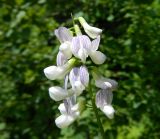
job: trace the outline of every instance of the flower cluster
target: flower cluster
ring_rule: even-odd
[[[60,43],[59,51],[57,55],[56,63],[57,65],[50,66],[44,69],[45,76],[51,80],[55,80],[64,79],[64,86],[62,87],[57,86],[53,86],[49,88],[49,96],[55,101],[63,101],[58,108],[61,114],[55,121],[56,125],[60,128],[63,128],[68,126],[75,121],[75,120],[80,114],[80,106],[76,101],[78,96],[82,94],[87,87],[89,83],[89,73],[86,64],[87,58],[90,57],[91,61],[95,64],[99,65],[105,63],[106,57],[102,52],[98,51],[100,40],[100,35],[102,30],[98,28],[90,26],[83,17],[79,17],[78,20],[87,35],[83,35],[78,25],[75,23],[74,27],[76,35],[74,36],[70,30],[65,27],[60,27],[55,30],[55,34],[61,44]],[[101,76],[96,76],[95,83],[96,87],[100,88],[96,95],[96,106],[105,113],[108,118],[113,118],[114,113],[114,109],[111,105],[113,95],[112,92],[117,86],[117,82],[113,80],[105,78]]]

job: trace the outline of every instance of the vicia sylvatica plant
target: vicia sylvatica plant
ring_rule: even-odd
[[[73,26],[69,29],[65,27],[60,27],[54,31],[56,36],[60,42],[59,51],[57,55],[56,64],[48,67],[44,69],[44,73],[47,78],[51,80],[64,80],[64,86],[53,86],[49,88],[49,96],[55,101],[62,101],[58,108],[61,114],[60,116],[55,119],[55,123],[59,128],[63,128],[67,127],[75,121],[80,115],[80,106],[77,101],[77,97],[81,95],[85,89],[89,93],[92,102],[92,106],[96,115],[97,121],[99,125],[102,136],[104,137],[104,132],[103,127],[98,114],[98,108],[111,120],[114,116],[115,111],[111,104],[113,97],[112,91],[114,91],[117,87],[117,82],[101,75],[97,72],[96,68],[105,62],[106,58],[105,54],[98,50],[99,47],[102,30],[98,28],[90,26],[83,17],[79,17],[73,20]],[[91,80],[94,80],[95,85],[98,91],[97,93],[92,91]],[[92,66],[89,69],[89,64],[90,66],[92,61],[96,67]],[[82,34],[82,30],[79,28],[83,28],[86,34]],[[88,65],[87,61],[90,61]],[[95,98],[92,97],[95,96]]]

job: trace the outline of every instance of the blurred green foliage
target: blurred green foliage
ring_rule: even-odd
[[[58,82],[48,81],[45,77],[43,73],[44,68],[55,63],[55,58],[58,50],[59,44],[52,31],[60,26],[67,26],[71,25],[71,19],[70,14],[72,13],[76,16],[82,16],[90,23],[95,26],[103,29],[102,41],[100,49],[107,55],[108,59],[104,65],[99,68],[105,76],[115,79],[119,82],[119,88],[114,94],[113,104],[116,110],[116,114],[113,120],[108,119],[100,111],[106,135],[106,139],[160,139],[160,126],[159,122],[160,118],[160,89],[159,85],[160,81],[160,66],[160,0],[107,0],[74,0],[70,1],[64,0],[1,0],[0,3],[0,139],[94,139],[99,139],[100,137],[94,114],[92,109],[86,107],[80,118],[76,122],[66,129],[59,130],[54,123],[54,119],[60,114],[57,108],[59,103],[53,101],[49,98],[48,91],[48,87],[59,84]],[[87,92],[80,98],[83,104],[86,97],[86,102],[90,103]]]

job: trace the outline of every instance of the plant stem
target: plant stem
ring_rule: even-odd
[[[88,91],[89,89],[89,93],[91,100],[93,109],[96,117],[97,121],[100,131],[102,138],[103,139],[105,139],[105,135],[103,127],[99,116],[98,110],[95,104],[95,100],[92,94],[91,81],[89,84]]]

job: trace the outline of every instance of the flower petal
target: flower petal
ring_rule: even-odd
[[[65,56],[66,57],[68,58],[66,59],[70,59],[72,56],[71,48],[71,44],[66,42],[64,43],[62,43],[59,48],[59,49]]]
[[[47,78],[51,80],[56,80],[54,79],[61,78],[62,77],[63,79],[62,75],[63,69],[59,67],[55,66],[50,66],[44,69],[44,73]]]
[[[73,90],[74,92],[75,90],[76,96],[79,96],[83,91],[84,89],[85,91],[85,87],[79,80],[75,82],[72,88]]]
[[[102,32],[102,30],[98,28],[90,26],[85,20],[83,17],[79,17],[79,19],[78,17],[79,21],[83,27],[85,31],[90,37],[94,39],[98,37],[96,36],[99,36]]]
[[[78,52],[78,58],[80,58],[84,64],[86,61],[87,56],[88,58],[88,54],[86,50],[87,49],[81,48],[80,49]]]
[[[70,82],[72,86],[74,85],[75,81],[77,81],[79,77],[79,68],[76,67],[74,68],[70,71],[69,78]]]
[[[91,48],[91,42],[88,36],[84,35],[83,35],[81,36],[80,37],[80,42],[81,48],[83,48],[87,50],[90,50]]]
[[[96,94],[96,99],[95,103],[98,109],[99,108],[103,108],[103,107],[105,103],[105,102],[102,90],[99,90]]]
[[[81,47],[80,44],[80,37],[78,35],[77,37],[73,37],[71,46],[71,50],[75,57],[76,56],[77,57],[78,56],[78,52]]]
[[[106,57],[102,52],[98,51],[91,51],[89,55],[94,63],[100,65],[98,64],[103,64],[105,62],[106,58]]]
[[[66,114],[67,116],[67,112],[66,109],[64,105],[64,103],[61,103],[58,108],[61,114]]]
[[[67,62],[67,58],[63,53],[59,51],[57,55],[57,60],[56,58],[57,64],[57,66],[61,66],[65,64]]]
[[[104,109],[101,109],[109,119],[112,119],[114,116],[115,111],[113,107],[110,105],[106,105],[102,108]]]
[[[68,126],[74,122],[75,118],[69,115],[60,115],[57,119],[56,117],[55,123],[57,127],[62,128],[68,127]]]
[[[84,86],[88,86],[89,80],[89,74],[87,68],[85,66],[81,66],[80,69],[79,76],[80,74],[80,80]]]
[[[102,89],[108,89],[115,90],[117,88],[118,84],[115,80],[110,79],[102,77],[98,78],[95,82],[95,85],[98,87]]]
[[[59,27],[59,28],[55,30],[55,34],[57,38],[58,38],[61,43],[66,42],[64,41],[68,41],[71,42],[72,38],[72,36],[69,31],[66,27]]]
[[[93,40],[91,46],[91,50],[96,51],[98,49],[100,41],[100,36],[97,37],[97,38]]]
[[[50,87],[49,90],[49,95],[53,100],[58,101],[62,100],[68,97],[68,95],[67,91],[60,87],[56,86],[52,87]]]
[[[104,89],[106,90],[102,90],[103,94],[103,99],[104,99],[106,104],[109,105],[111,105],[113,98],[113,94],[111,90],[109,89]]]

